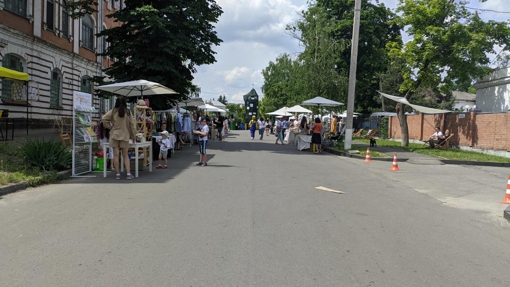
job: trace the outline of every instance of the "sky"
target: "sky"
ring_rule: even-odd
[[[223,13],[215,27],[219,37],[223,42],[218,46],[212,46],[216,54],[216,63],[197,67],[194,83],[201,88],[201,96],[203,100],[216,99],[221,95],[225,95],[228,102],[237,103],[243,103],[243,96],[254,88],[259,96],[262,96],[261,88],[263,84],[262,70],[267,67],[270,61],[275,61],[278,56],[287,53],[293,55],[300,53],[303,49],[296,40],[285,32],[286,25],[294,23],[299,17],[300,12],[307,9],[307,0],[215,0],[222,7]],[[487,10],[502,11],[510,11],[509,0],[489,0],[485,3],[480,3],[476,0],[467,0],[471,3],[467,7],[486,10],[478,10],[484,20],[490,19],[500,21],[510,20],[510,13],[498,13]],[[396,8],[399,0],[378,0],[390,8]],[[377,0],[371,0],[374,4]]]

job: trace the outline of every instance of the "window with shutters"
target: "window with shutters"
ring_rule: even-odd
[[[21,58],[18,57],[12,54],[6,54],[3,58],[2,62],[2,66],[9,69],[21,72],[23,72],[23,66]],[[1,93],[0,98],[3,99],[8,99],[8,100],[12,99],[11,86],[13,81],[5,79],[2,79]]]
[[[53,70],[51,74],[50,89],[50,108],[57,108],[61,107],[62,90],[61,89],[62,86],[61,75],[60,71],[57,68],[53,69]]]

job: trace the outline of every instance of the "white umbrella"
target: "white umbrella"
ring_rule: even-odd
[[[158,83],[148,81],[144,80],[137,80],[135,81],[123,82],[104,85],[97,87],[100,91],[101,90],[109,92],[128,97],[138,97],[156,95],[179,94],[173,90]]]
[[[284,107],[276,111],[269,113],[266,114],[270,115],[287,116],[291,116],[292,114],[288,112],[287,111],[288,108],[286,107]]]
[[[302,107],[300,105],[296,105],[292,107],[287,109],[286,111],[292,113],[312,113],[312,111]]]
[[[342,103],[338,102],[321,97],[318,97],[302,102],[301,105],[311,105],[320,107],[321,106],[336,106],[345,105]]]

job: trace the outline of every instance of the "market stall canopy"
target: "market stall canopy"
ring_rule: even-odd
[[[287,111],[288,108],[286,107],[284,107],[276,111],[270,113],[266,113],[269,115],[286,116],[291,116],[292,114],[288,112]]]
[[[20,72],[3,67],[0,67],[0,78],[22,81],[29,81],[29,75],[26,73]]]
[[[345,105],[342,103],[338,102],[321,97],[315,97],[315,98],[302,102],[301,105],[328,106],[336,106]]]
[[[158,83],[148,81],[144,80],[137,80],[135,81],[123,82],[99,86],[98,89],[104,91],[109,92],[127,97],[140,97],[147,96],[160,95],[179,94],[173,90]]]
[[[294,106],[289,108],[285,111],[292,113],[312,113],[312,111],[302,107],[300,105],[296,105]]]
[[[387,98],[400,103],[408,105],[421,113],[428,114],[450,113],[452,111],[430,108],[426,107],[417,105],[414,105],[408,102],[407,98],[395,96],[379,92],[381,95]]]
[[[370,115],[370,117],[378,117],[393,116],[397,116],[397,113],[391,112],[375,112]]]
[[[215,107],[209,104],[205,104],[205,105],[198,106],[199,109],[204,110],[210,112],[217,112],[224,113],[225,111],[225,110]]]
[[[213,100],[211,104],[211,105],[221,109],[223,109],[227,106],[226,105],[218,101],[214,100]]]
[[[341,114],[336,115],[343,118],[345,118],[347,117],[347,112],[346,111]],[[354,112],[353,113],[353,117],[357,117],[362,114]]]
[[[185,100],[183,100],[177,104],[177,105],[181,107],[184,106],[200,106],[205,104],[201,98],[189,98]]]

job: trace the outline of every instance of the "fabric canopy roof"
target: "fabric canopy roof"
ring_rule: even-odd
[[[175,91],[161,84],[144,80],[138,80],[134,81],[124,82],[104,85],[97,87],[97,89],[109,92],[128,97],[139,97],[146,96],[159,95],[178,94]]]
[[[211,112],[218,112],[222,113],[226,112],[225,110],[215,107],[209,104],[205,104],[205,105],[198,106],[199,109],[205,110]]]
[[[0,78],[13,79],[13,80],[24,81],[28,81],[29,79],[29,75],[26,73],[20,72],[3,67],[0,67]]]
[[[291,113],[295,112],[296,113],[312,113],[312,111],[300,106],[301,105],[295,105],[295,106],[288,108],[286,111]]]
[[[452,111],[430,108],[426,107],[417,105],[414,105],[408,102],[408,100],[403,97],[399,97],[390,95],[380,92],[379,92],[381,95],[387,98],[400,103],[408,105],[421,113],[428,114],[450,113]]]
[[[291,116],[292,114],[288,112],[287,111],[288,108],[286,107],[284,107],[276,111],[269,113],[266,114],[270,115],[287,116]]]
[[[342,103],[338,102],[321,97],[315,97],[315,98],[302,102],[301,105],[308,105],[327,106],[336,106],[345,105]]]
[[[226,105],[218,101],[214,100],[213,100],[211,104],[216,107],[222,109],[226,107]]]

